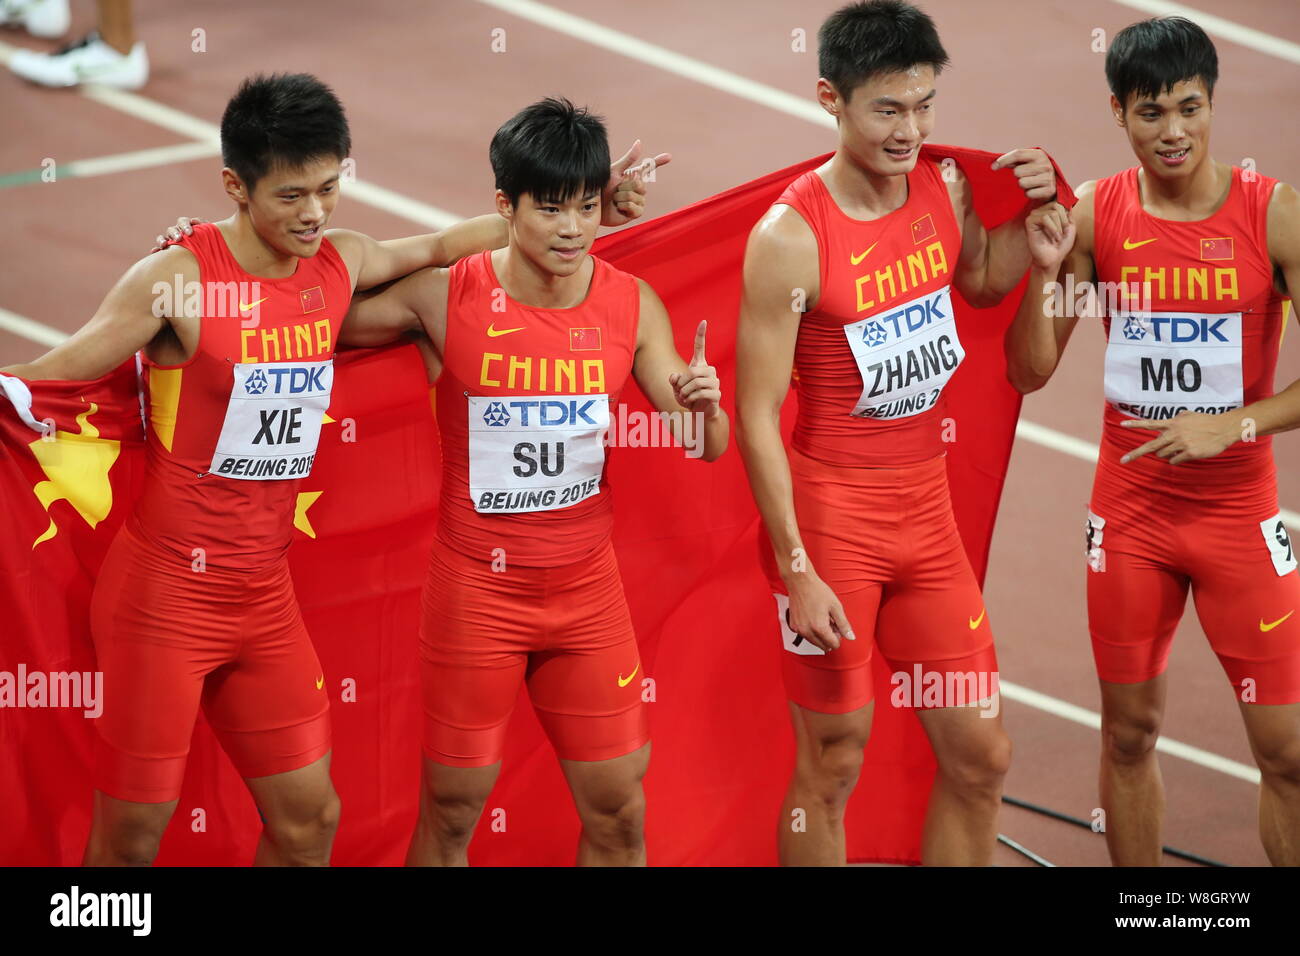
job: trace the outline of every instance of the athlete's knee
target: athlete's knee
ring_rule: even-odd
[[[999,798],[1004,780],[1010,766],[1012,751],[1012,745],[1007,733],[995,728],[967,742],[959,749],[955,748],[939,758],[939,770],[958,792],[974,797]]]
[[[462,845],[469,842],[490,792],[490,788],[483,793],[476,789],[454,788],[447,786],[439,787],[428,781],[423,791],[421,812],[422,822],[432,827],[442,840]]]
[[[645,805],[644,795],[641,786],[633,784],[627,787],[607,792],[595,801],[588,801],[581,813],[584,831],[588,841],[606,849],[617,850],[629,850],[638,848],[643,843]]]
[[[341,814],[341,801],[331,786],[328,793],[318,799],[298,804],[267,818],[265,828],[267,836],[288,860],[303,862],[327,862],[329,850],[338,827]]]
[[[1112,760],[1122,763],[1136,763],[1144,760],[1155,751],[1161,727],[1161,713],[1156,707],[1144,708],[1132,708],[1119,712],[1103,714],[1102,731],[1105,750]]]
[[[829,740],[815,741],[808,759],[801,768],[802,783],[825,808],[833,812],[842,810],[854,790],[862,767],[865,741],[854,735]]]
[[[1300,738],[1290,737],[1276,740],[1256,741],[1255,752],[1257,763],[1266,783],[1291,787],[1300,787]]]
[[[106,827],[102,833],[92,834],[91,843],[93,861],[104,865],[131,866],[150,866],[158,854],[165,824],[161,828],[151,822],[139,821],[120,821]]]

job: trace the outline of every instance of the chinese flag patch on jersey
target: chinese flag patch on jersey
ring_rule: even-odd
[[[322,288],[318,286],[301,291],[299,294],[303,314],[319,311],[325,308],[325,301]]]
[[[1200,260],[1207,261],[1230,260],[1234,258],[1233,237],[1219,237],[1217,238],[1201,238],[1200,243]]]
[[[933,238],[936,234],[936,230],[931,214],[928,213],[911,224],[912,236],[914,243],[919,243],[928,239]]]
[[[601,339],[601,330],[597,328],[570,328],[570,351],[584,351],[601,350],[602,346]]]

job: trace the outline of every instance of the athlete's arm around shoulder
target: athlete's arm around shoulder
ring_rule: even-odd
[[[82,381],[95,379],[107,374],[147,345],[171,324],[184,320],[176,318],[185,297],[174,292],[199,279],[198,264],[192,253],[181,247],[173,247],[139,260],[122,276],[105,297],[93,316],[80,330],[42,356],[29,363],[9,366],[0,371],[34,381]],[[191,337],[180,335],[182,342]]]
[[[737,438],[755,500],[764,519],[783,574],[788,571],[793,555],[802,545],[795,517],[788,459],[780,431],[780,412],[789,391],[797,337],[803,312],[811,309],[820,297],[820,268],[818,242],[812,228],[793,207],[775,204],[759,221],[749,235],[743,270],[743,287],[737,336]]]
[[[345,346],[366,347],[385,345],[408,333],[426,334],[434,350],[440,358],[445,341],[450,269],[427,267],[414,272],[378,291],[354,296],[340,331],[340,344]]]
[[[687,450],[689,456],[714,462],[727,448],[730,429],[728,415],[720,408],[721,388],[716,369],[708,364],[705,354],[707,322],[702,320],[697,327],[693,355],[689,364],[683,361],[674,344],[671,322],[662,300],[648,283],[638,278],[639,298],[639,313],[636,350],[632,372],[639,386],[658,411],[666,413],[669,426],[674,436]]]
[[[428,266],[439,267],[449,266],[462,257],[481,251],[504,247],[508,240],[508,223],[500,216],[494,213],[459,222],[432,234],[380,241],[362,233],[344,229],[328,229],[325,236],[332,242],[347,266],[355,291],[368,290]]]
[[[1003,338],[1009,381],[1024,395],[1042,388],[1052,376],[1080,316],[1099,318],[1102,313],[1094,285],[1094,202],[1096,181],[1087,181],[1076,189],[1077,204],[1064,217],[1046,206],[1034,210],[1024,224],[1031,257],[1028,285],[1017,314]]]

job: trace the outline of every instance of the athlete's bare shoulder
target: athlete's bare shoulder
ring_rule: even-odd
[[[348,270],[350,276],[357,276],[364,255],[365,243],[368,237],[355,231],[341,228],[334,228],[325,230],[324,237],[330,241],[338,252]]]
[[[1070,211],[1071,218],[1076,228],[1075,250],[1092,255],[1094,250],[1094,215],[1097,180],[1090,180],[1082,183],[1074,189],[1076,203]]]
[[[819,246],[813,228],[794,207],[780,203],[772,205],[751,230],[746,251],[743,270],[746,293],[781,289],[788,308],[790,290],[803,289],[810,308],[818,299],[820,278]]]
[[[183,309],[172,307],[184,301],[189,283],[197,283],[200,279],[199,261],[190,250],[180,245],[171,245],[161,251],[147,255],[136,262],[124,274],[113,292],[125,294],[131,305],[149,305],[157,316],[169,319],[182,317]],[[156,302],[159,308],[152,308]]]
[[[1295,295],[1296,275],[1300,272],[1300,192],[1288,183],[1278,182],[1275,186],[1267,208],[1267,230],[1268,254],[1275,267],[1277,289],[1283,294]]]

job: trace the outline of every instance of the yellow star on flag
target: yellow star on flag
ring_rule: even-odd
[[[314,492],[300,492],[297,497],[294,521],[294,527],[313,539],[317,537],[306,512],[324,492],[315,490]]]

